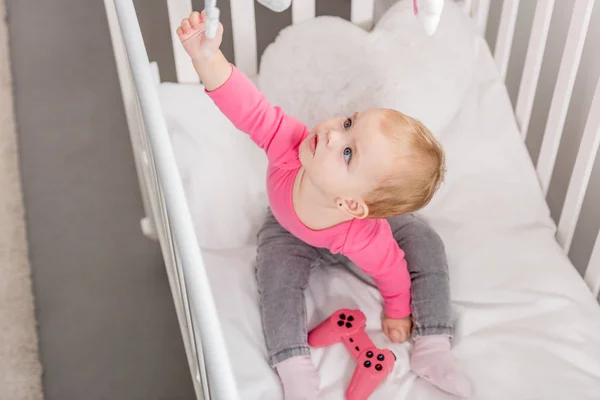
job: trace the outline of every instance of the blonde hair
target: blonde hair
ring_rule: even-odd
[[[416,211],[427,205],[431,200],[444,179],[445,173],[445,156],[442,147],[429,130],[419,121],[395,110],[389,109],[384,109],[381,121],[381,128],[384,134],[391,138],[392,142],[409,149],[408,156],[404,150],[396,158],[396,165],[400,160],[405,164],[410,163],[411,168],[405,169],[395,167],[391,173],[387,173],[380,181],[375,189],[370,192],[364,200],[369,209],[368,218],[384,218]]]

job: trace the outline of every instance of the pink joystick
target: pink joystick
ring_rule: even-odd
[[[366,323],[366,316],[359,310],[342,309],[337,311],[311,331],[308,335],[308,343],[313,347],[323,347],[342,342],[356,361],[357,365],[346,393],[346,400],[365,400],[387,377],[392,371],[396,357],[390,350],[377,348],[364,330]]]

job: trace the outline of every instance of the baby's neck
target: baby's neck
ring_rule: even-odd
[[[293,190],[293,206],[297,216],[306,227],[313,230],[323,230],[338,225],[351,219],[351,217],[340,212],[334,205],[334,201],[315,186],[305,174],[304,168],[301,168],[298,172],[295,179]]]

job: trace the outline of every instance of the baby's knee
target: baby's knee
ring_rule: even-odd
[[[432,226],[428,222],[425,218],[415,214],[405,214],[389,219],[389,221],[394,237],[397,242],[400,242],[407,238],[419,238],[423,241],[428,242],[433,246],[439,246],[443,247],[442,239]]]
[[[415,216],[415,222],[409,226],[409,234],[418,235],[422,237],[424,241],[428,242],[431,247],[443,249],[444,245],[442,240],[440,236],[437,232],[424,218],[419,216]]]
[[[259,292],[262,294],[277,291],[284,291],[292,289],[299,289],[304,290],[308,284],[310,271],[308,266],[299,265],[295,269],[290,262],[290,260],[282,259],[276,260],[257,260],[255,271],[255,276]]]

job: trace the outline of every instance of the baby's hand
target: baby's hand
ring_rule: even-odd
[[[188,18],[184,18],[176,31],[183,46],[186,51],[192,59],[197,61],[208,60],[217,52],[222,41],[223,27],[220,21],[215,38],[208,38],[205,34],[205,10],[200,13],[193,11]]]
[[[412,325],[412,321],[410,316],[403,318],[398,319],[390,318],[384,315],[382,319],[382,327],[384,332],[389,339],[394,343],[400,343],[404,342],[408,340],[411,334]]]

